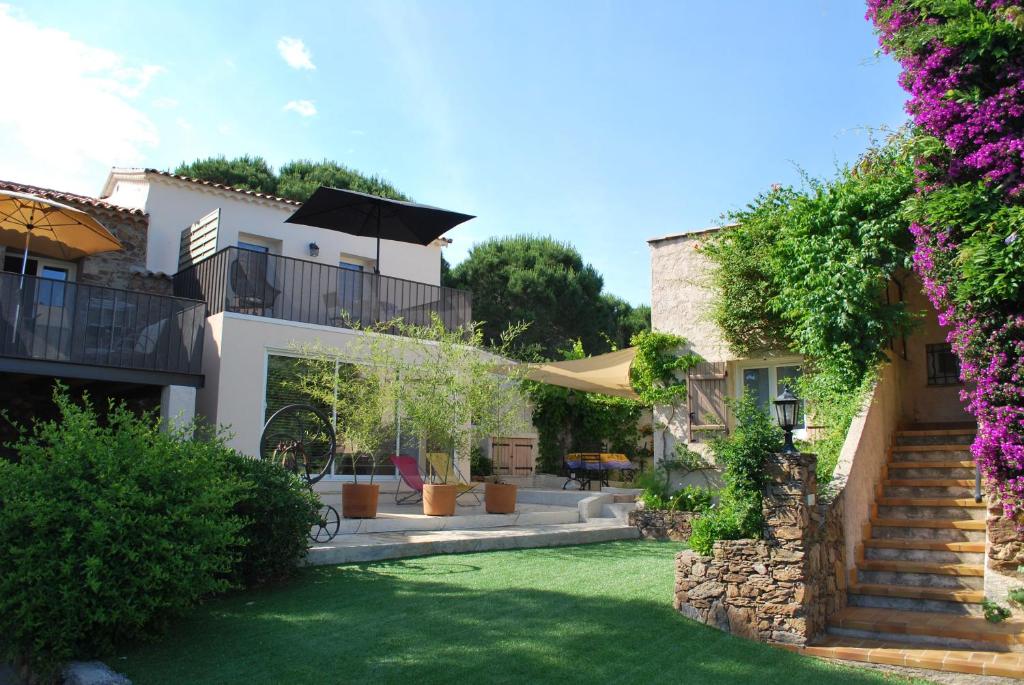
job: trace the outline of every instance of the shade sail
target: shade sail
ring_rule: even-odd
[[[584,359],[531,365],[525,375],[528,379],[577,390],[627,398],[637,400],[638,396],[632,388],[629,378],[631,365],[636,353],[636,348],[632,347]]]
[[[38,255],[71,261],[89,255],[121,249],[121,244],[105,227],[88,214],[75,208],[32,195],[8,191],[0,191],[0,245],[10,248],[26,249]]]

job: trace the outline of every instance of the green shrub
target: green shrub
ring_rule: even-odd
[[[669,509],[676,511],[705,512],[711,507],[712,501],[712,494],[710,490],[696,486],[691,485],[683,488],[670,498],[669,503]]]
[[[14,445],[20,462],[0,461],[0,648],[5,658],[21,661],[38,674],[47,674],[68,658],[87,658],[108,652],[119,642],[151,634],[206,595],[229,588],[242,522],[232,511],[242,486],[223,469],[219,458],[224,448],[220,443],[187,440],[175,432],[161,432],[153,416],[136,417],[122,405],[112,405],[102,423],[87,398],[79,406],[59,387],[54,394],[61,420],[40,423]]]
[[[737,420],[737,428],[730,436],[712,441],[711,446],[717,463],[725,467],[723,477],[727,486],[721,491],[718,505],[694,521],[690,543],[692,548],[702,554],[710,554],[714,541],[760,537],[763,530],[762,495],[767,479],[765,463],[768,456],[780,450],[783,442],[781,430],[769,416],[758,407],[754,399],[748,394],[731,405]]]
[[[230,475],[245,486],[232,512],[244,521],[239,537],[240,553],[231,574],[231,583],[249,587],[286,578],[294,571],[308,548],[307,537],[311,527],[317,520],[320,500],[300,478],[276,464],[251,458],[223,447],[224,466]]]
[[[472,448],[470,458],[470,472],[472,476],[481,476],[486,477],[493,475],[493,463],[491,459],[484,455],[483,451],[480,447],[476,446]]]

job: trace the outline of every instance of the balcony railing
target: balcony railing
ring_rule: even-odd
[[[210,314],[227,311],[298,322],[342,327],[371,326],[401,318],[406,324],[423,325],[429,323],[433,314],[437,314],[450,331],[469,324],[472,318],[471,294],[465,291],[346,269],[336,266],[230,247],[174,275],[174,285],[177,296],[206,300]]]
[[[133,370],[195,375],[202,374],[202,346],[206,314],[204,303],[182,298],[46,279],[15,274],[0,271],[0,356],[23,359],[119,368]]]

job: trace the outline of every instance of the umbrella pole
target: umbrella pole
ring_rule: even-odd
[[[12,335],[11,344],[15,343],[16,339],[20,316],[20,309],[24,291],[24,287],[28,256],[29,252],[29,244],[32,226],[28,224],[26,232],[26,237],[23,255],[22,265],[20,275],[18,297],[16,303],[15,315],[12,330]]]

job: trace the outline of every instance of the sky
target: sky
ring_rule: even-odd
[[[0,63],[6,65],[8,87],[0,106],[0,178],[96,195],[113,165],[165,168],[210,155],[260,154],[276,167],[293,159],[331,159],[386,179],[417,201],[478,216],[450,232],[446,258],[458,264],[475,244],[490,237],[521,234],[548,235],[571,244],[605,276],[605,290],[636,304],[650,302],[649,238],[710,226],[775,183],[799,184],[803,173],[825,178],[856,158],[880,131],[906,121],[896,63],[876,53],[876,41],[859,0],[598,1],[594,0],[286,2],[47,1],[0,4]]]

